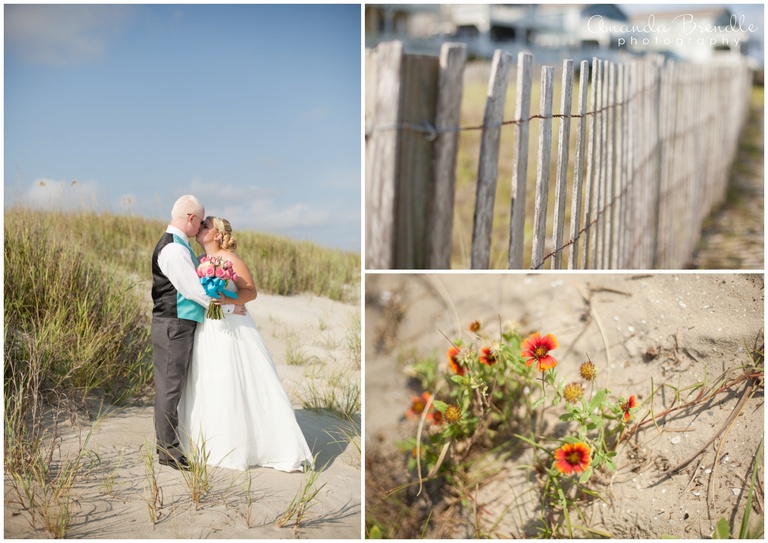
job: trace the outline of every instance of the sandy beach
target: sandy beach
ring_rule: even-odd
[[[73,456],[91,431],[85,450],[89,451],[88,464],[73,488],[70,509],[72,518],[67,537],[108,539],[237,538],[279,539],[292,538],[359,538],[361,533],[361,465],[359,435],[360,415],[349,421],[331,415],[301,408],[308,387],[323,389],[335,376],[343,375],[360,383],[360,362],[351,360],[343,345],[359,307],[309,295],[284,297],[261,294],[247,306],[272,353],[284,386],[292,400],[298,422],[314,455],[319,474],[314,486],[320,490],[297,528],[290,522],[280,529],[275,524],[304,484],[305,474],[285,473],[270,469],[252,468],[248,473],[224,469],[212,469],[211,487],[196,508],[182,473],[154,462],[161,499],[153,525],[148,504],[150,484],[144,454],[145,446],[153,447],[154,438],[152,398],[145,398],[137,405],[121,407],[90,405],[88,413],[59,426],[62,439],[55,453],[65,459]],[[7,477],[5,478],[5,538],[49,538],[38,516],[35,528],[31,526],[29,513],[19,506]]]
[[[366,284],[366,506],[368,523],[376,513],[379,525],[401,537],[473,538],[479,531],[495,538],[536,537],[540,510],[536,483],[521,466],[531,461],[527,455],[511,459],[483,459],[492,468],[473,489],[465,507],[446,488],[426,486],[421,496],[404,492],[398,497],[409,506],[387,508],[388,491],[415,481],[395,443],[417,433],[417,422],[404,418],[412,397],[422,393],[417,380],[409,378],[409,363],[434,355],[444,371],[449,371],[445,354],[453,338],[471,339],[466,325],[478,319],[493,339],[502,325],[526,332],[554,333],[560,343],[557,368],[567,382],[576,379],[579,364],[589,356],[598,367],[599,382],[617,396],[634,394],[644,404],[636,419],[648,422],[618,448],[618,471],[595,479],[594,487],[604,499],[583,507],[584,525],[619,538],[709,538],[718,519],[726,518],[731,526],[738,526],[744,511],[748,477],[764,433],[762,385],[753,397],[747,382],[739,384],[708,401],[657,419],[657,427],[650,421],[650,406],[659,414],[675,403],[675,390],[681,390],[684,398],[699,383],[712,384],[720,374],[738,375],[754,349],[762,350],[764,319],[762,274],[564,274],[368,275]],[[562,436],[568,430],[558,418],[561,411],[551,407],[543,430]],[[695,453],[695,460],[673,475],[667,472]],[[746,401],[729,427],[727,422],[743,397]],[[762,498],[751,516],[755,527],[762,507]]]

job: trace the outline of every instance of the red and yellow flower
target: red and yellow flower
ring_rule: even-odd
[[[568,475],[575,473],[581,473],[588,469],[591,463],[591,450],[587,444],[582,442],[575,443],[566,443],[554,452],[555,463],[555,467],[559,472]]]
[[[526,360],[525,362],[530,368],[535,360],[537,366],[537,370],[542,372],[548,369],[554,368],[557,364],[557,360],[548,353],[558,347],[558,343],[555,337],[551,333],[544,336],[537,332],[535,332],[522,342],[522,355]]]
[[[428,403],[431,396],[430,392],[426,391],[419,396],[414,396],[412,399],[412,403],[411,408],[407,410],[405,414],[407,418],[413,418],[417,419],[420,418],[425,408]]]
[[[454,373],[463,377],[466,373],[466,369],[467,369],[459,359],[460,351],[458,348],[452,346],[448,351],[447,354],[450,366]]]
[[[621,403],[621,409],[623,412],[623,418],[624,422],[628,422],[630,420],[631,416],[630,410],[638,406],[637,401],[635,396],[631,395],[626,401]]]
[[[491,366],[495,364],[498,360],[496,355],[493,350],[489,347],[483,347],[480,352],[479,361],[484,364]]]
[[[476,333],[480,330],[481,326],[480,322],[476,320],[469,324],[468,329],[471,332]]]

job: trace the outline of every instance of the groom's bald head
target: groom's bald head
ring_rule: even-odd
[[[175,203],[172,209],[171,216],[171,225],[176,227],[183,231],[189,237],[195,237],[205,216],[205,209],[201,202],[195,197],[191,195],[183,195]]]
[[[193,195],[185,195],[176,200],[171,212],[171,219],[177,219],[186,220],[188,214],[193,214],[204,217],[204,207],[200,201]]]

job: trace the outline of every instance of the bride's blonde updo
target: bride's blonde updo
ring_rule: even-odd
[[[230,223],[225,219],[216,217],[212,217],[211,220],[214,228],[221,236],[220,244],[221,248],[227,251],[234,251],[237,246],[237,240],[232,234],[232,229]]]

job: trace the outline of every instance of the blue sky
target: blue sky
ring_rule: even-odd
[[[284,235],[342,249],[359,250],[361,235],[361,80],[360,5],[286,5],[5,5],[4,136],[5,206],[21,201],[33,206],[66,209],[89,208],[167,220],[175,198],[188,192],[202,199],[208,213],[228,218],[234,227]]]

